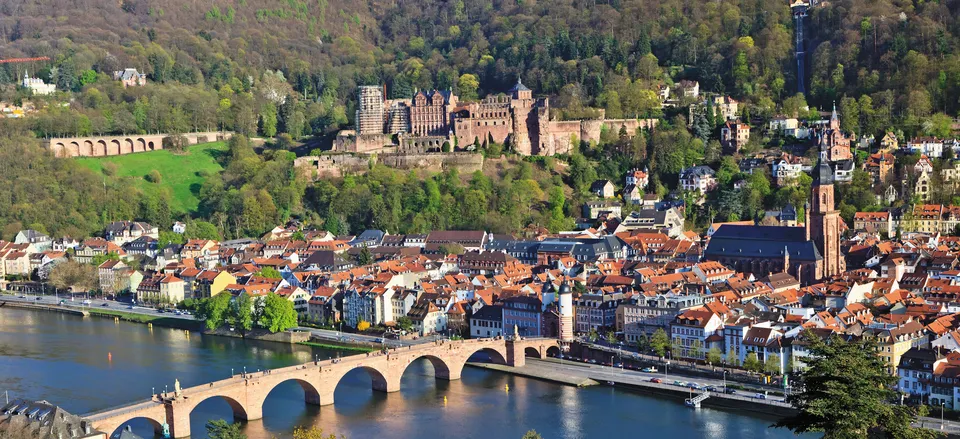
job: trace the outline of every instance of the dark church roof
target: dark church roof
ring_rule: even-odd
[[[712,236],[704,253],[705,259],[714,259],[726,257],[743,258],[782,258],[785,247],[789,251],[791,260],[800,261],[814,261],[823,259],[813,241],[806,241],[806,233],[804,227],[760,226],[753,226],[724,224]]]
[[[834,185],[834,172],[831,168],[828,162],[821,157],[813,171],[813,185]]]

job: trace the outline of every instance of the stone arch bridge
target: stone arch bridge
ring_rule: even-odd
[[[263,372],[239,374],[227,379],[183,389],[179,392],[156,395],[151,399],[127,406],[84,415],[99,430],[111,435],[128,421],[138,418],[147,418],[158,432],[165,423],[169,428],[172,437],[182,438],[190,435],[190,415],[194,408],[207,399],[218,397],[227,401],[233,410],[235,419],[252,420],[261,418],[265,401],[270,391],[282,383],[295,380],[303,389],[307,404],[322,405],[334,404],[334,392],[341,379],[354,369],[363,369],[371,376],[373,389],[384,392],[399,392],[401,378],[408,365],[423,357],[432,363],[437,379],[458,380],[467,361],[476,352],[486,352],[493,362],[518,367],[525,366],[525,356],[544,358],[549,354],[559,353],[557,340],[544,338],[514,339],[495,338],[454,341],[439,341],[434,343],[390,349],[384,352],[354,355],[335,360],[314,362]]]

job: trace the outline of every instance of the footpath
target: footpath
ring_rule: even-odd
[[[752,413],[759,416],[782,417],[791,415],[796,412],[782,397],[772,396],[759,389],[739,390],[734,394],[724,393],[724,385],[731,388],[735,385],[739,387],[740,383],[694,376],[679,375],[670,371],[659,370],[655,373],[648,373],[613,367],[552,358],[544,359],[527,358],[525,366],[520,368],[486,363],[468,363],[469,366],[579,387],[602,385],[617,387],[644,394],[676,400],[678,404],[683,404],[685,399],[704,393],[710,396],[701,402],[701,407]],[[919,419],[915,426],[942,431],[949,438],[960,439],[960,423],[948,421],[943,422],[938,418],[926,417]],[[713,386],[717,391],[693,390],[688,387],[673,384],[678,381],[684,383],[696,383],[701,386]],[[652,382],[652,378],[659,378],[660,383]]]

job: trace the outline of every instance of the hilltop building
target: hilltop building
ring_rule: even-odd
[[[630,138],[640,129],[651,129],[657,124],[657,119],[607,119],[601,115],[598,119],[565,121],[551,120],[549,98],[534,98],[533,92],[519,80],[506,94],[489,95],[478,102],[461,103],[458,96],[451,91],[419,91],[410,99],[386,99],[383,86],[359,86],[355,130],[341,130],[334,142],[334,150],[340,152],[370,153],[381,152],[412,153],[437,152],[447,149],[472,149],[492,142],[504,145],[522,155],[551,155],[569,152],[576,141],[599,141],[602,130],[625,131]]]

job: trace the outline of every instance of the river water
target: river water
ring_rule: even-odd
[[[267,397],[262,419],[248,422],[244,428],[250,439],[287,438],[295,426],[314,426],[347,438],[434,438],[519,439],[528,429],[535,429],[546,439],[625,437],[713,438],[717,439],[794,437],[789,431],[768,428],[772,420],[709,409],[691,410],[673,400],[662,400],[604,386],[581,389],[474,368],[465,368],[460,381],[434,380],[431,363],[423,359],[410,366],[403,377],[400,392],[385,394],[371,390],[370,378],[361,369],[349,373],[336,389],[334,406],[305,406],[302,389],[294,381],[281,384]],[[0,310],[0,389],[13,397],[48,400],[77,415],[150,397],[152,391],[172,390],[176,378],[184,388],[227,377],[230,373],[280,367],[310,361],[313,357],[334,358],[338,352],[302,346],[231,339],[110,320],[5,308]],[[226,402],[216,397],[200,404],[191,415],[193,438],[205,437],[204,424],[211,419],[230,419],[233,413]],[[149,439],[153,432],[145,420],[131,422],[135,432]]]

